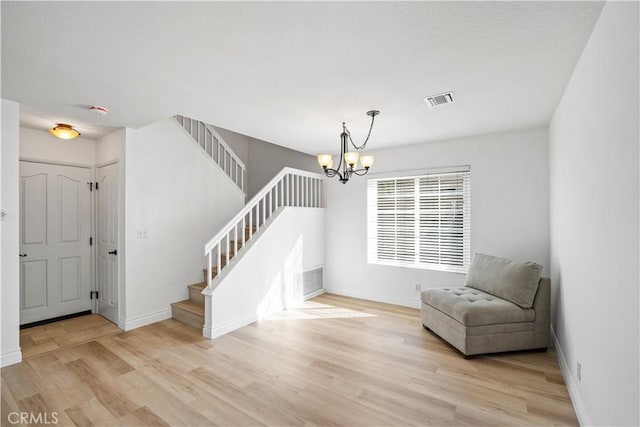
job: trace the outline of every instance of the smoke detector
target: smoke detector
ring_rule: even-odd
[[[441,105],[455,102],[454,95],[453,97],[453,92],[444,93],[430,96],[424,99],[426,104],[430,107],[435,107]]]
[[[106,115],[108,111],[107,108],[99,106],[90,106],[89,108],[90,112],[91,112],[98,115]]]

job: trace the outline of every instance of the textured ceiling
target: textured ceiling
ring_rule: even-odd
[[[601,10],[601,2],[149,2],[2,2],[2,97],[24,103],[23,125],[44,129],[56,121],[71,122],[87,137],[96,137],[120,126],[138,127],[175,114],[191,116],[228,129],[310,153],[338,150],[341,121],[346,121],[357,143],[363,139],[368,125],[367,109],[381,109],[370,145],[372,149],[534,126],[548,123]],[[429,109],[423,101],[425,96],[454,90],[457,103]],[[108,106],[109,114],[103,117],[88,114],[88,105]]]

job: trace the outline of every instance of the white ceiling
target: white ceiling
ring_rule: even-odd
[[[347,122],[357,144],[365,137],[369,121],[366,110],[381,109],[369,147],[373,149],[547,124],[601,11],[602,2],[182,2],[2,2],[2,97],[24,104],[23,126],[45,129],[57,121],[73,123],[86,137],[96,138],[119,126],[139,127],[175,114],[191,116],[228,129],[309,153],[338,150],[342,120]],[[425,96],[453,90],[457,102],[430,110],[422,100]],[[109,107],[108,116],[94,116],[87,111],[90,104]]]

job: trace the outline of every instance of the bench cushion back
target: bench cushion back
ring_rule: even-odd
[[[478,253],[475,254],[466,276],[465,285],[485,292],[512,302],[523,308],[530,308],[533,304],[542,270],[542,266],[536,263],[517,261]]]

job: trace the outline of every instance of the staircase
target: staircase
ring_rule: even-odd
[[[189,299],[171,304],[172,314],[172,318],[193,327],[197,328],[201,330],[204,324],[205,306],[205,298],[202,293],[207,285],[207,269],[203,269],[203,282],[187,286]],[[255,225],[252,230],[247,226],[245,229],[245,241],[249,240],[250,236],[257,231]],[[232,242],[230,255],[228,259],[232,259],[235,255],[236,242]],[[214,279],[218,274],[218,268],[214,266],[211,270],[211,279]],[[227,258],[225,253],[222,262],[222,267],[226,266]],[[243,244],[242,242],[237,242],[238,249],[241,249]]]
[[[180,115],[175,115],[174,119],[192,139],[195,143],[201,147],[205,154],[213,160],[224,172],[235,185],[246,194],[246,169],[244,164],[231,149],[228,145],[216,131],[213,126],[203,122]]]
[[[207,299],[211,299],[213,292],[240,257],[250,249],[254,240],[262,234],[274,217],[286,207],[305,207],[318,208],[322,207],[322,175],[285,167],[247,203],[244,208],[221,229],[205,246],[205,254],[208,260],[208,266],[203,270],[204,282],[188,285],[189,299],[172,304],[172,318],[202,330],[211,329],[210,312],[207,308]]]

